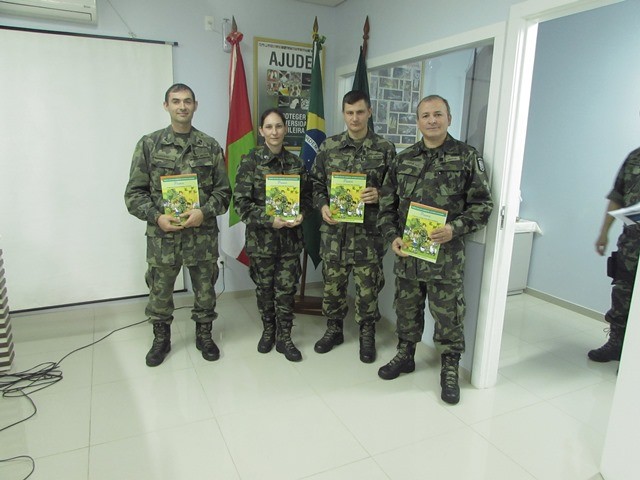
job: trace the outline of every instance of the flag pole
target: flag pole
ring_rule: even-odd
[[[322,298],[320,297],[306,295],[306,282],[308,267],[308,262],[309,254],[306,247],[303,252],[303,260],[301,277],[300,282],[300,293],[296,296],[294,310],[297,313],[313,315],[322,315]],[[318,24],[317,17],[315,17],[313,27],[312,40],[313,38],[313,45],[312,54],[315,62],[317,50],[320,46],[319,44],[320,38],[318,31]],[[321,84],[319,88],[323,88]]]
[[[367,15],[363,29],[363,43],[362,47],[363,51],[363,56],[366,60],[368,46],[369,32],[370,30],[369,19]]]

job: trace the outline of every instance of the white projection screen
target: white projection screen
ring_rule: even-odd
[[[162,106],[164,92],[172,83],[172,46],[165,44],[15,30],[0,29],[0,88],[3,98],[0,119],[0,247],[3,251],[9,308],[16,311],[134,296],[149,293],[144,281],[145,253],[144,222],[128,214],[123,198],[134,146],[143,134],[168,126],[169,118]]]

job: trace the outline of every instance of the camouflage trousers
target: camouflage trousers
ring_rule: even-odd
[[[249,274],[256,286],[257,307],[262,319],[277,319],[281,321],[288,321],[293,319],[294,299],[301,273],[301,264],[299,255],[293,256],[265,257],[259,256],[250,256]]]
[[[626,243],[632,243],[631,248],[637,249],[636,242],[627,242],[621,245],[619,241],[619,247],[615,270],[615,277],[612,283],[611,300],[611,308],[605,313],[605,320],[610,323],[625,328],[627,324],[628,317],[638,263],[637,250],[633,252],[629,252]]]
[[[174,310],[173,293],[176,278],[180,271],[181,265],[173,266],[161,266],[149,265],[145,277],[146,282],[150,290],[148,303],[144,313],[149,317],[151,322],[161,322],[172,323]],[[216,260],[209,262],[203,262],[188,268],[194,294],[194,304],[191,317],[196,323],[211,323],[218,317],[215,311],[216,301],[215,284],[219,273],[219,269]]]
[[[396,289],[394,303],[397,319],[397,334],[400,340],[415,342],[421,341],[425,323],[424,316],[425,302],[428,297],[429,309],[435,323],[433,337],[434,344],[439,353],[463,353],[465,349],[463,322],[466,310],[464,300],[462,279],[456,280],[435,280],[423,282],[396,277]]]
[[[367,263],[355,265],[323,261],[323,278],[324,282],[322,310],[324,315],[329,319],[342,321],[348,312],[347,297],[347,292],[349,276],[352,272],[355,288],[355,321],[359,324],[362,320],[369,319],[377,321],[381,318],[378,306],[378,295],[385,283],[381,259]]]

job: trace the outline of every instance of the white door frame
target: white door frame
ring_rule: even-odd
[[[495,211],[487,228],[487,248],[485,258],[471,383],[478,388],[486,388],[494,386],[497,380],[500,351],[516,219],[520,201],[520,187],[528,118],[538,25],[542,21],[546,21],[619,2],[624,0],[531,0],[511,6],[507,25],[498,117],[492,186],[494,194]]]

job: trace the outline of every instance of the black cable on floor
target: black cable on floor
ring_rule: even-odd
[[[75,353],[84,349],[92,346],[104,340],[113,334],[119,331],[148,322],[149,318],[141,321],[118,328],[110,332],[101,338],[91,343],[78,348],[68,353],[56,362],[45,362],[30,368],[21,372],[0,374],[0,390],[3,398],[11,398],[24,397],[31,403],[33,411],[30,415],[9,425],[0,428],[0,433],[33,417],[37,412],[37,407],[29,395],[55,384],[63,379],[63,375],[60,369],[60,365],[66,358]],[[25,455],[20,455],[13,457],[4,459],[0,459],[0,463],[5,463],[21,459],[28,459],[32,465],[31,471],[23,480],[28,479],[35,470],[35,461],[31,456]]]
[[[119,331],[148,322],[149,318],[115,329],[96,341],[73,350],[56,362],[44,362],[21,372],[0,374],[0,390],[3,398],[11,398],[24,397],[31,403],[33,411],[30,415],[9,425],[0,428],[1,433],[12,427],[24,422],[33,417],[37,412],[37,407],[29,395],[51,386],[62,380],[63,376],[60,365],[67,357],[86,348],[93,346]],[[21,480],[27,480],[35,470],[35,461],[30,455],[21,455],[4,459],[0,458],[0,464],[22,459],[28,459],[31,463],[31,471]],[[225,290],[225,265],[222,261],[222,274],[223,290],[215,296],[219,298]],[[193,308],[192,304],[174,309]]]

